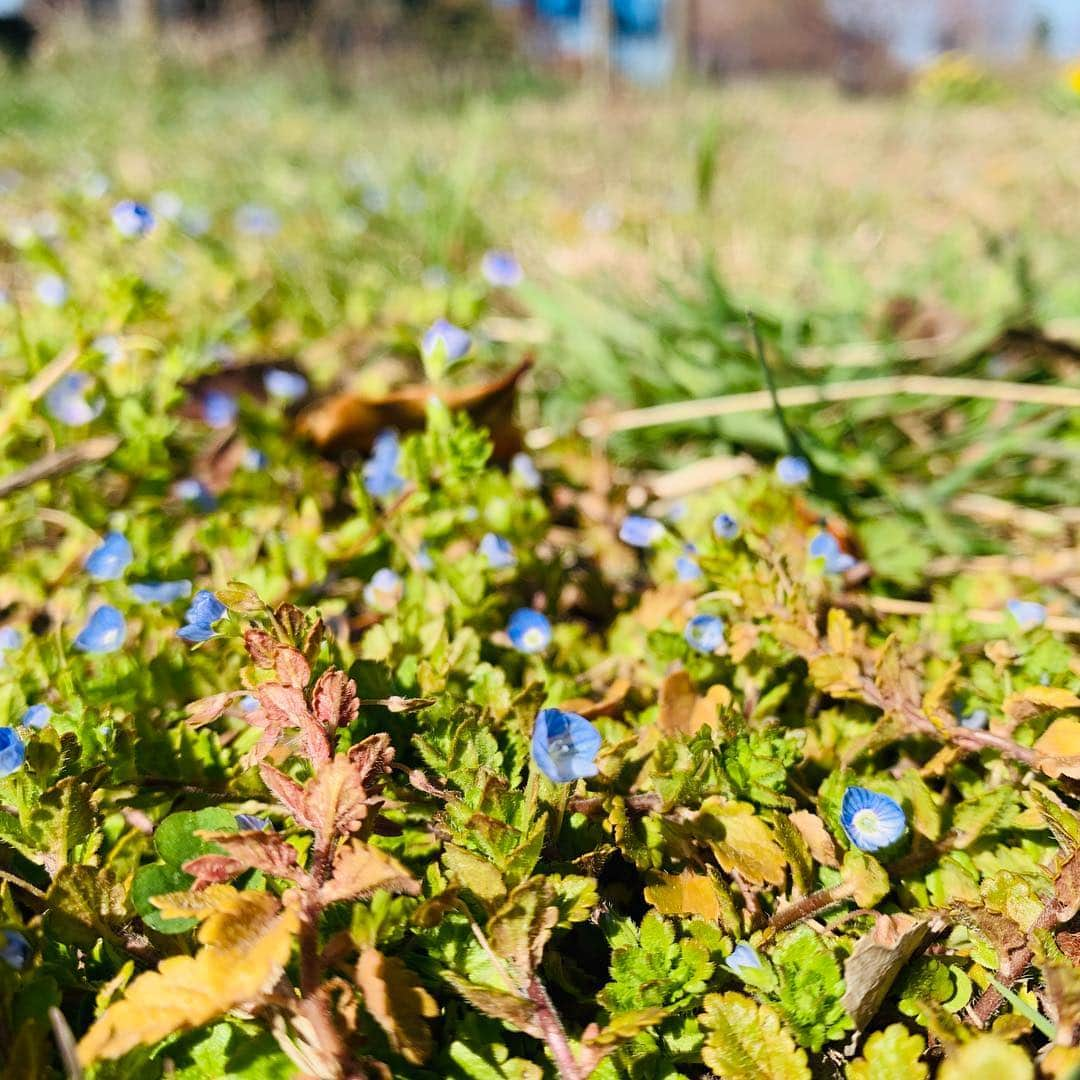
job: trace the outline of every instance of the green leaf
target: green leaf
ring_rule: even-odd
[[[165,918],[151,902],[153,897],[169,893],[187,890],[194,880],[193,876],[162,862],[157,862],[140,867],[136,872],[131,884],[131,900],[134,907],[145,923],[153,929],[166,934],[182,933],[194,928],[198,920],[185,918],[177,919]]]
[[[769,956],[779,976],[779,1000],[787,1021],[801,1044],[817,1053],[826,1043],[839,1038],[854,1026],[843,1005],[845,985],[839,963],[824,939],[808,927],[802,927],[781,937]]]
[[[194,835],[198,831],[239,832],[234,814],[223,809],[214,807],[192,812],[182,812],[171,814],[160,823],[154,833],[155,848],[163,861],[170,866],[178,869],[191,859],[210,853],[223,853],[221,848]]]
[[[924,1039],[920,1036],[909,1032],[902,1024],[896,1023],[870,1036],[867,1040],[861,1056],[848,1064],[846,1070],[847,1080],[927,1080],[929,1069],[920,1059],[926,1048]]]
[[[724,1080],[810,1080],[811,1075],[805,1051],[797,1048],[791,1036],[782,1026],[778,1015],[770,1006],[758,1003],[742,994],[730,992],[723,994],[711,994],[705,1000],[705,1010],[698,1020],[708,1033],[702,1053],[703,1062]]]

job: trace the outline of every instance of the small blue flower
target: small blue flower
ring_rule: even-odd
[[[134,557],[130,543],[121,533],[110,532],[98,547],[93,550],[87,558],[84,565],[89,575],[96,581],[114,580],[122,576]]]
[[[234,226],[238,231],[251,236],[268,237],[275,235],[280,229],[280,220],[276,212],[271,208],[261,205],[248,203],[238,208],[234,216]]]
[[[471,348],[472,338],[468,332],[443,318],[438,318],[424,334],[421,343],[421,351],[425,357],[431,357],[441,346],[446,363],[452,364],[464,358]]]
[[[252,447],[247,447],[242,458],[242,465],[245,470],[252,472],[259,472],[266,468],[268,464],[268,459],[266,454],[258,448]]]
[[[52,716],[52,709],[48,704],[39,703],[31,706],[24,712],[20,720],[21,725],[27,727],[35,729],[42,729],[48,724]]]
[[[809,463],[804,457],[787,455],[782,457],[777,461],[775,469],[777,477],[781,483],[787,486],[800,486],[806,484],[810,478],[810,468]]]
[[[552,636],[551,624],[545,615],[530,608],[520,608],[513,613],[508,621],[507,633],[514,648],[523,653],[532,654],[543,652],[551,642]]]
[[[748,943],[742,942],[737,944],[730,954],[724,960],[725,966],[736,975],[742,977],[744,970],[760,970],[762,966],[761,959],[755,950]]]
[[[5,929],[0,940],[0,957],[7,965],[16,970],[22,970],[32,951],[27,939],[19,932]]]
[[[37,298],[40,302],[50,307],[62,307],[67,301],[70,294],[68,283],[59,275],[51,273],[40,276],[35,282],[34,291]]]
[[[601,733],[590,722],[579,714],[548,707],[538,713],[532,734],[531,747],[533,760],[549,779],[557,783],[565,783],[596,775],[599,770],[594,760],[602,745]]]
[[[845,790],[840,807],[840,823],[852,843],[863,852],[876,852],[893,844],[905,833],[907,825],[903,809],[894,799],[863,787],[853,786]]]
[[[508,540],[489,531],[483,537],[479,546],[480,553],[487,559],[489,566],[493,569],[502,569],[514,566],[517,560],[512,547]]]
[[[856,559],[851,555],[841,550],[838,542],[834,536],[826,530],[821,530],[812,537],[808,546],[809,557],[824,559],[826,573],[840,574],[845,572],[855,565]]]
[[[712,527],[714,535],[719,539],[728,541],[736,539],[740,532],[740,526],[736,519],[727,513],[720,513],[713,520]]]
[[[4,655],[7,651],[14,650],[20,648],[23,641],[23,637],[20,631],[13,626],[0,626],[0,668],[6,667],[6,661]]]
[[[242,697],[239,703],[241,710],[246,713],[252,712],[260,708],[260,703],[257,698],[252,695],[248,694]]]
[[[510,288],[519,285],[523,279],[523,272],[521,266],[513,255],[508,252],[495,250],[489,250],[483,257],[481,264],[481,271],[486,280],[493,286]]]
[[[94,338],[91,343],[91,348],[101,355],[105,360],[107,365],[112,366],[120,362],[124,357],[124,348],[120,338],[114,334],[102,334]]]
[[[98,417],[104,409],[104,399],[99,396],[92,401],[87,401],[87,395],[94,385],[94,380],[85,372],[68,372],[50,388],[45,397],[45,407],[53,418],[68,425],[77,426],[88,424]]]
[[[531,457],[527,453],[517,452],[511,459],[512,474],[523,487],[534,491],[542,486],[542,477]]]
[[[374,441],[371,458],[365,464],[362,472],[365,488],[372,497],[379,498],[394,494],[404,486],[404,480],[398,472],[398,466],[400,455],[400,445],[397,434],[392,430],[386,430],[379,434]]]
[[[960,717],[959,722],[962,727],[971,730],[982,730],[987,728],[989,719],[987,710],[979,708],[969,713]]]
[[[102,605],[95,609],[85,625],[74,640],[74,647],[82,652],[103,654],[116,651],[123,645],[126,637],[126,622],[121,612],[111,605]]]
[[[637,515],[628,515],[621,523],[618,535],[622,541],[632,546],[640,548],[647,548],[653,546],[665,533],[665,527],[661,522],[649,517]]]
[[[293,402],[303,397],[308,392],[308,381],[303,375],[284,369],[272,368],[264,374],[264,385],[268,394],[287,402]]]
[[[269,820],[253,815],[239,813],[234,816],[238,826],[241,830],[248,831],[265,831],[272,830],[272,825]]]
[[[152,230],[155,224],[154,216],[150,209],[142,203],[132,200],[122,200],[113,207],[112,214],[113,224],[122,235],[128,238],[135,238],[144,236]]]
[[[684,639],[693,649],[704,654],[713,654],[724,644],[724,635],[725,625],[723,619],[717,616],[709,614],[699,614],[690,619],[684,629]]]
[[[17,771],[22,765],[25,759],[25,747],[17,732],[12,727],[2,726],[0,730],[0,777],[5,777]]]
[[[684,546],[684,552],[676,560],[675,566],[677,575],[680,581],[688,582],[700,579],[704,575],[696,559],[697,549],[692,543]]]
[[[137,599],[145,603],[169,604],[179,599],[188,597],[191,593],[192,583],[185,579],[160,582],[152,581],[131,584],[130,590]]]
[[[422,571],[429,572],[434,569],[434,562],[432,558],[426,542],[422,542],[419,547],[416,553],[416,564]]]
[[[185,624],[177,631],[177,635],[190,642],[200,642],[208,640],[216,635],[212,625],[226,616],[227,609],[211,591],[203,589],[196,593],[185,614]]]
[[[217,499],[203,483],[192,477],[176,481],[172,487],[173,494],[178,498],[193,505],[201,511],[211,511],[217,506]]]
[[[238,406],[234,397],[222,391],[210,390],[202,396],[202,415],[205,422],[211,427],[218,429],[228,427],[235,421],[238,411]]]
[[[375,572],[368,584],[364,588],[363,595],[365,603],[370,607],[378,611],[387,612],[397,606],[403,594],[404,586],[403,580],[396,572],[389,568],[383,568]]]
[[[1044,605],[1036,602],[1011,599],[1006,604],[1007,610],[1022,630],[1030,629],[1041,625],[1046,621],[1047,611]]]

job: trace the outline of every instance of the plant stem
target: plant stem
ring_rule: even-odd
[[[768,928],[772,931],[778,931],[815,914],[835,904],[850,898],[854,891],[854,886],[847,882],[841,882],[828,888],[822,889],[780,909],[769,919]]]
[[[585,1074],[575,1058],[568,1041],[562,1023],[540,978],[534,974],[526,988],[527,995],[536,1007],[536,1019],[554,1059],[561,1080],[585,1080]]]

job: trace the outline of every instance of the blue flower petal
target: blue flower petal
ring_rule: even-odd
[[[906,818],[902,807],[892,798],[863,787],[851,786],[846,789],[841,802],[840,823],[851,842],[862,851],[873,852],[889,847],[903,836],[907,827]]]
[[[203,642],[217,636],[216,632],[208,625],[197,623],[188,623],[177,629],[177,636],[187,641],[194,643]]]
[[[145,603],[169,604],[181,598],[186,598],[191,594],[192,584],[189,580],[183,579],[161,582],[143,582],[130,585],[130,590],[137,599]]]
[[[678,557],[675,564],[676,572],[680,581],[688,582],[700,579],[703,575],[700,566],[692,556],[684,554]]]
[[[207,627],[225,617],[227,609],[211,591],[203,589],[197,592],[185,614],[185,621],[190,624]]]
[[[112,218],[115,227],[124,236],[130,238],[142,237],[150,232],[155,224],[154,216],[150,209],[142,203],[132,200],[122,200],[113,207]]]
[[[512,547],[508,540],[494,533],[488,532],[483,537],[479,546],[479,551],[487,560],[491,569],[502,569],[514,566],[517,560]]]
[[[16,970],[22,970],[32,951],[28,941],[21,933],[11,930],[4,930],[0,936],[0,957],[7,965]]]
[[[531,457],[523,452],[518,452],[511,458],[511,468],[513,476],[526,488],[532,490],[540,489],[542,482],[542,477]]]
[[[776,476],[782,484],[789,486],[800,486],[806,484],[810,478],[810,468],[809,463],[804,457],[787,455],[778,460],[776,464]]]
[[[93,385],[93,379],[85,372],[69,372],[60,379],[50,388],[45,397],[45,408],[56,421],[72,426],[81,426],[90,423],[100,415],[104,408],[104,399],[99,397],[89,402],[86,397]]]
[[[514,648],[523,653],[532,654],[543,652],[551,642],[552,634],[551,624],[546,616],[530,608],[521,608],[512,613],[507,626],[507,633]]]
[[[70,294],[68,283],[63,278],[56,274],[45,274],[37,279],[34,286],[35,295],[40,302],[50,307],[59,307],[66,303]]]
[[[762,968],[761,960],[757,953],[749,944],[743,942],[736,945],[730,954],[725,958],[724,963],[727,968],[735,974],[741,977],[744,971],[749,969],[758,970]]]
[[[400,455],[400,446],[396,431],[387,430],[380,433],[374,441],[371,458],[364,466],[362,472],[365,488],[370,495],[379,498],[394,494],[404,486],[404,480],[397,471]]]
[[[708,614],[699,614],[690,619],[684,629],[684,638],[689,645],[697,651],[706,654],[713,654],[723,645],[725,625],[723,620],[719,616]]]
[[[628,515],[622,522],[619,531],[619,539],[632,546],[640,548],[647,548],[653,546],[665,533],[665,527],[661,522],[649,517],[638,515]]]
[[[481,271],[486,280],[492,285],[498,287],[514,287],[521,283],[524,275],[521,266],[513,255],[505,251],[492,250],[485,253],[481,263]]]
[[[713,520],[712,526],[714,534],[718,539],[727,540],[734,540],[739,535],[740,527],[736,519],[727,513],[720,513]]]
[[[93,579],[99,581],[114,580],[121,577],[134,558],[133,551],[129,542],[121,533],[110,532],[99,546],[92,551],[85,561],[85,568]]]
[[[595,758],[602,744],[600,732],[586,719],[578,714],[554,708],[540,710],[536,718],[531,741],[532,756],[538,767],[554,782],[565,783],[598,774]]]
[[[17,771],[22,765],[25,759],[25,747],[17,732],[12,727],[2,726],[0,730],[0,777],[8,776]]]
[[[75,648],[86,653],[101,654],[114,652],[123,646],[126,636],[126,623],[122,614],[112,605],[103,605],[94,610],[86,624],[76,637],[74,643]]]
[[[249,831],[267,831],[273,828],[271,822],[267,819],[253,815],[238,813],[235,816],[238,827],[242,830]]]
[[[1040,603],[1015,599],[1010,599],[1006,605],[1006,609],[1020,627],[1025,630],[1040,626],[1045,622],[1047,615],[1046,607]]]
[[[301,398],[307,393],[309,385],[307,380],[303,375],[287,370],[274,368],[264,373],[264,385],[268,394],[290,403]]]
[[[222,391],[212,390],[204,394],[202,400],[202,413],[204,421],[210,426],[217,429],[228,427],[235,421],[238,411],[238,406],[235,398],[231,395]]]
[[[48,724],[52,716],[52,709],[47,703],[37,703],[26,709],[20,720],[22,726],[40,730]]]
[[[444,352],[446,361],[452,363],[459,361],[469,352],[472,344],[472,337],[467,331],[443,318],[438,318],[425,333],[421,341],[421,350],[425,357],[430,356],[441,346]]]

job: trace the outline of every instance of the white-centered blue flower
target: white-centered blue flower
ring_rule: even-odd
[[[62,423],[74,426],[80,426],[90,423],[100,415],[104,408],[104,400],[101,396],[89,401],[87,397],[94,385],[93,377],[84,372],[69,372],[63,376],[50,388],[45,397],[45,406],[51,416]]]
[[[467,331],[444,318],[438,318],[424,334],[421,341],[421,351],[426,358],[432,356],[441,348],[446,363],[451,364],[461,360],[467,355],[472,345],[472,337]]]
[[[287,402],[293,402],[303,397],[308,391],[308,380],[301,374],[284,369],[273,368],[265,372],[263,381],[266,390],[269,395]]]
[[[533,760],[549,779],[557,783],[565,783],[596,775],[599,771],[595,759],[602,745],[602,737],[593,724],[579,714],[554,708],[546,708],[538,713],[532,734],[531,747]]]
[[[120,234],[128,238],[138,238],[146,235],[154,228],[155,220],[152,211],[144,204],[135,200],[125,199],[115,204],[112,210],[112,218],[114,226]]]
[[[74,640],[75,649],[92,654],[101,654],[112,653],[123,646],[126,636],[126,622],[121,612],[111,605],[102,605],[93,611],[85,625]]]
[[[41,729],[47,726],[53,714],[51,707],[45,703],[37,703],[27,708],[20,719],[20,725],[34,729]]]
[[[1045,606],[1037,602],[1011,599],[1006,603],[1006,609],[1021,629],[1026,630],[1043,625],[1047,616],[1047,610]]]
[[[34,293],[38,300],[47,306],[56,308],[64,305],[68,300],[70,293],[69,285],[65,279],[56,273],[48,273],[37,278],[34,285]]]
[[[851,786],[846,789],[842,798],[840,812],[840,823],[852,843],[860,850],[870,853],[889,847],[902,837],[907,827],[905,814],[900,804],[890,797],[860,786]]]
[[[801,456],[785,455],[778,460],[775,467],[776,476],[781,483],[788,486],[799,486],[804,485],[810,480],[810,469],[809,462]]]
[[[514,566],[517,560],[510,542],[504,538],[492,532],[488,532],[483,537],[479,545],[479,551],[487,559],[489,566],[493,569],[502,569]]]
[[[748,943],[740,942],[734,948],[724,961],[725,966],[736,975],[742,977],[744,972],[748,970],[762,970],[762,963],[758,954]]]
[[[144,603],[168,604],[191,595],[192,585],[191,580],[180,579],[168,581],[150,581],[130,584],[130,590],[137,599]]]
[[[507,625],[507,634],[514,648],[526,654],[536,654],[544,651],[552,640],[552,630],[550,622],[545,615],[530,608],[520,608],[512,614]]]
[[[718,616],[710,614],[699,614],[689,620],[684,629],[684,638],[689,645],[698,652],[705,654],[713,654],[724,644],[725,622]]]
[[[539,489],[542,484],[542,477],[533,460],[527,453],[518,452],[511,458],[511,466],[512,476],[524,487],[531,490]]]
[[[401,600],[404,590],[404,583],[400,575],[389,568],[382,568],[374,573],[371,579],[364,588],[363,595],[365,603],[372,609],[382,612],[388,612],[394,609]]]
[[[736,539],[740,531],[740,526],[737,520],[727,513],[720,513],[713,519],[712,526],[713,532],[717,539],[728,541]]]
[[[211,427],[218,429],[229,427],[236,419],[238,412],[238,406],[235,398],[231,395],[222,391],[210,390],[203,395],[201,406],[202,415],[205,422]]]
[[[25,936],[17,931],[5,930],[0,933],[0,960],[15,970],[22,970],[30,956],[32,950]]]
[[[516,258],[509,252],[497,250],[490,250],[484,254],[481,263],[481,271],[486,280],[493,286],[507,288],[511,288],[520,284],[524,277],[522,269]]]
[[[90,553],[84,564],[87,572],[96,581],[114,580],[121,577],[134,558],[132,547],[126,537],[117,532],[109,532],[100,545]]]
[[[824,567],[827,573],[840,574],[845,572],[855,565],[856,561],[854,557],[841,549],[839,543],[832,533],[826,530],[820,530],[809,540],[808,551],[810,558],[820,558],[824,560]]]
[[[629,545],[640,548],[647,548],[652,546],[664,536],[666,530],[662,522],[649,517],[638,515],[629,515],[623,519],[618,532],[620,540]]]

